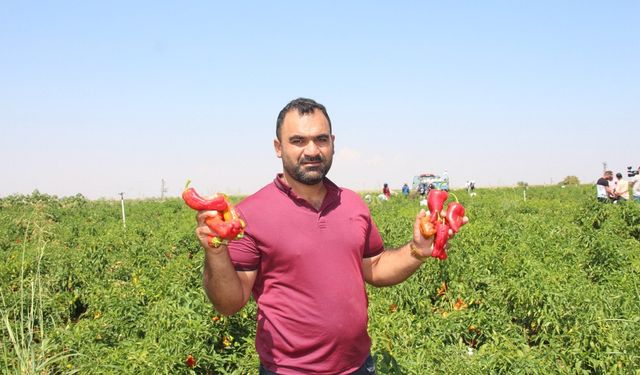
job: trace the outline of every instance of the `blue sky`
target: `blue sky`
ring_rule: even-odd
[[[352,2],[332,1],[309,3],[286,1],[258,2],[4,2],[0,18],[0,167],[0,196],[39,191],[63,196],[81,193],[90,198],[114,198],[120,191],[133,198],[157,197],[164,178],[169,196],[178,196],[188,178],[204,193],[249,194],[269,182],[282,167],[273,150],[276,114],[289,100],[301,96],[314,98],[327,106],[336,138],[336,155],[329,177],[340,185],[356,190],[379,189],[385,181],[396,189],[420,172],[448,172],[455,187],[473,178],[479,186],[507,186],[523,180],[531,184],[556,183],[568,175],[576,175],[585,183],[597,180],[605,163],[616,172],[640,165],[638,138],[640,117],[640,3],[580,1]]]

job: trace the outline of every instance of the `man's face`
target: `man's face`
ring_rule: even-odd
[[[605,174],[605,179],[610,181],[613,180],[613,174]]]
[[[285,176],[306,185],[314,185],[320,183],[328,172],[332,164],[335,137],[331,134],[328,120],[320,110],[316,110],[312,113],[301,116],[296,109],[286,114],[280,130],[281,140],[274,140],[274,145],[277,156],[282,159]]]

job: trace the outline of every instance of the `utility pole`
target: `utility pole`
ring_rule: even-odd
[[[167,190],[164,178],[163,180],[162,178],[161,183],[161,200],[164,200],[164,195],[167,191]]]
[[[607,169],[607,163],[606,161],[602,163],[603,165],[603,171],[604,173]]]
[[[126,228],[126,219],[125,215],[124,196],[124,192],[120,192],[121,200],[121,209],[122,215],[123,227]]]

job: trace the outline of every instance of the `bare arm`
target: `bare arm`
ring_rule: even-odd
[[[236,271],[231,261],[226,244],[216,248],[212,247],[210,243],[212,232],[210,228],[204,223],[205,218],[217,214],[215,211],[200,211],[197,216],[198,225],[196,229],[196,234],[205,252],[203,279],[203,284],[206,294],[216,310],[225,315],[232,315],[241,309],[248,301],[250,297],[252,288],[256,278],[257,271]]]
[[[380,254],[374,257],[363,259],[363,270],[366,282],[375,286],[388,286],[398,284],[405,280],[415,272],[423,262],[411,254],[410,242],[397,249],[386,249]],[[426,239],[420,234],[419,227],[420,218],[427,215],[424,210],[420,210],[414,223],[412,243],[423,255],[428,257],[431,253],[431,249],[434,238]]]
[[[401,283],[414,273],[420,266],[422,262],[410,254],[410,246],[407,244],[397,249],[387,250],[374,257],[363,259],[363,268],[366,282],[370,284],[378,287],[395,285]]]

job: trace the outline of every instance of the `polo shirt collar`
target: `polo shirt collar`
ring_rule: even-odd
[[[327,190],[327,193],[322,204],[321,209],[322,210],[327,207],[331,206],[334,202],[338,201],[340,196],[340,188],[330,180],[326,177],[324,177],[323,180],[324,185]],[[286,182],[284,179],[283,173],[278,173],[274,180],[274,185],[291,199],[304,201],[304,199],[300,198]]]

